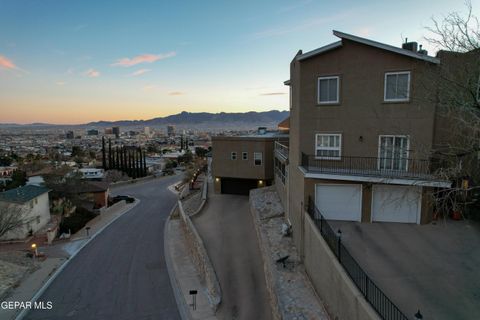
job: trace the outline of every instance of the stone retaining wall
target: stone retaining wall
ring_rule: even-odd
[[[221,291],[219,282],[216,274],[205,247],[203,241],[197,231],[189,216],[185,212],[181,201],[178,201],[178,205],[177,209],[187,242],[188,248],[193,259],[195,266],[199,273],[207,289],[207,295],[210,301],[212,308],[216,313],[221,301]]]
[[[120,186],[137,183],[140,182],[151,180],[157,177],[153,176],[155,175],[151,175],[144,177],[140,178],[132,179],[124,181],[114,182],[115,183],[110,183],[109,188],[113,189]]]

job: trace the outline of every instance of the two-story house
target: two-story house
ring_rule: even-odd
[[[43,187],[32,185],[28,185],[2,192],[0,194],[0,205],[6,217],[11,213],[21,215],[22,225],[13,230],[9,231],[1,237],[1,240],[10,240],[23,239],[30,235],[35,233],[44,227],[51,219],[48,193],[49,189]]]
[[[274,144],[278,141],[288,140],[288,135],[277,131],[272,132],[266,131],[266,128],[259,128],[258,133],[238,136],[223,136],[221,135],[212,137],[212,175],[214,178],[214,192],[221,193],[248,195],[250,190],[252,189],[271,185],[274,178]]]
[[[451,183],[434,178],[429,158],[436,138],[436,89],[429,79],[441,61],[434,57],[428,56],[425,51],[416,51],[416,43],[405,43],[403,49],[340,32],[334,31],[339,41],[306,53],[299,51],[290,64],[290,79],[284,83],[290,86],[291,102],[290,122],[288,198],[289,218],[294,228],[294,233],[299,234],[308,201],[312,199],[325,219],[365,222],[389,222],[424,223],[430,220],[432,213],[431,193],[436,187],[449,187]],[[297,235],[296,242],[301,241]]]

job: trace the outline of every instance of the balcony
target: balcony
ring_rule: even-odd
[[[428,180],[436,180],[431,170],[431,165],[429,160],[424,160],[400,158],[391,159],[389,158],[367,157],[362,157],[342,156],[338,159],[319,158],[312,155],[307,155],[302,152],[301,166],[309,173],[314,173],[336,175],[371,177],[390,179],[400,178],[403,179]]]
[[[275,152],[275,156],[281,160],[285,161],[288,160],[289,154],[289,148],[287,144],[289,142],[280,142],[276,141],[274,147]]]

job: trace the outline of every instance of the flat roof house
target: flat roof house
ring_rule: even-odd
[[[256,134],[239,136],[212,136],[212,175],[214,178],[214,190],[218,193],[239,194],[248,195],[251,189],[271,185],[274,177],[274,142],[279,141],[288,140],[288,136],[277,132],[268,132],[264,129],[259,129]]]
[[[1,237],[1,240],[8,240],[25,239],[30,233],[34,234],[45,226],[50,220],[50,210],[48,194],[49,189],[43,187],[32,185],[27,185],[25,186],[10,190],[0,193],[0,204],[4,209],[1,210],[9,210],[17,214],[21,214],[25,223],[24,225],[8,232]]]

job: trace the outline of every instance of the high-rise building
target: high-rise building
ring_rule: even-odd
[[[113,134],[113,132],[112,128],[105,128],[104,133],[106,134],[104,135],[109,135]]]
[[[120,135],[120,127],[112,127],[112,132],[116,137],[117,139]]]
[[[74,132],[72,131],[67,131],[66,134],[66,139],[74,139]]]
[[[168,125],[167,128],[167,134],[169,137],[174,136],[175,136],[176,132],[175,134],[175,126],[173,125]]]

